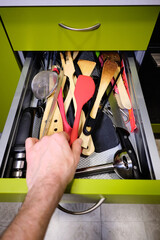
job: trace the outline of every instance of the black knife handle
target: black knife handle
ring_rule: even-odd
[[[142,175],[140,171],[137,157],[134,149],[129,138],[130,133],[125,129],[118,127],[116,129],[117,135],[118,133],[119,138],[122,148],[126,150],[132,162],[133,168],[133,173],[135,178],[137,179],[141,179],[142,177]]]

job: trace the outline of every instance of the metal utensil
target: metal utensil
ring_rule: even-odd
[[[91,167],[84,168],[78,169],[76,170],[75,177],[78,178],[85,177],[93,175],[101,174],[106,173],[110,173],[114,172],[121,178],[126,179],[130,179],[134,178],[133,172],[132,169],[132,162],[127,152],[123,150],[118,150],[115,155],[114,158],[113,163],[104,164]]]
[[[38,99],[45,99],[49,97],[53,92],[57,86],[58,82],[58,80],[57,73],[53,71],[42,71],[35,75],[32,81],[31,86],[34,96]]]

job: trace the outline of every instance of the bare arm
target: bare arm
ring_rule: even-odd
[[[25,200],[19,213],[6,231],[2,237],[2,240],[11,239],[31,239],[38,240],[43,239],[49,222],[52,215],[57,205],[60,200],[67,185],[72,179],[74,175],[77,165],[79,161],[81,150],[81,140],[77,139],[72,145],[71,149],[68,143],[69,140],[68,137],[65,133],[59,133],[51,136],[44,137],[41,140],[30,138],[26,140],[27,177],[28,193]]]

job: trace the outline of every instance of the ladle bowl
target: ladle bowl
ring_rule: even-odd
[[[113,164],[115,173],[121,178],[126,179],[134,179],[133,168],[132,162],[127,152],[128,151],[122,150],[118,150],[115,155],[114,158]]]

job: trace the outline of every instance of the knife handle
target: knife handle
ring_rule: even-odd
[[[141,179],[142,177],[142,173],[140,171],[137,157],[134,149],[129,138],[130,133],[125,129],[118,127],[117,126],[116,131],[119,137],[122,148],[126,150],[132,162],[133,168],[133,173],[135,178],[137,179]]]

